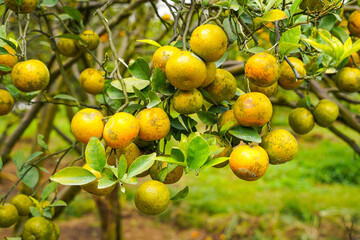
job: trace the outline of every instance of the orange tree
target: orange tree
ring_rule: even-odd
[[[18,180],[0,199],[0,227],[10,227],[16,223],[14,234],[19,239],[59,239],[59,228],[50,220],[57,217],[81,189],[94,195],[102,220],[102,239],[121,239],[121,208],[118,197],[125,192],[128,185],[137,184],[139,178],[149,175],[153,179],[140,184],[135,194],[135,205],[143,214],[154,215],[164,212],[171,201],[184,199],[190,190],[186,187],[172,197],[165,184],[177,183],[185,173],[198,175],[210,167],[224,167],[229,163],[231,170],[241,179],[249,181],[257,180],[268,171],[269,164],[282,164],[293,159],[298,151],[298,144],[292,133],[283,129],[271,130],[271,121],[274,105],[290,107],[289,124],[295,134],[302,135],[311,131],[315,124],[328,129],[347,143],[359,155],[360,148],[349,133],[341,131],[340,125],[346,125],[355,135],[360,133],[359,108],[360,72],[359,68],[360,32],[360,10],[354,1],[348,4],[341,1],[299,0],[290,1],[224,0],[159,1],[131,0],[90,1],[52,0],[6,0],[1,2],[0,51],[0,116],[3,132],[0,137],[0,171],[6,164],[13,164],[17,169]],[[23,133],[36,120],[37,124],[33,144],[26,157],[22,150],[13,151],[15,144],[20,141]],[[50,135],[53,130],[70,145],[66,148],[55,151],[48,146]],[[56,116],[68,119],[67,123],[55,125]],[[18,196],[8,199],[17,186],[21,185]],[[51,169],[45,169],[44,161],[54,161]],[[65,124],[69,125],[73,136],[67,134]],[[68,154],[70,161],[63,161]],[[43,172],[50,172],[46,178]]]

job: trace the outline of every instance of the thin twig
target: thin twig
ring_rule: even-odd
[[[185,29],[182,38],[183,36],[183,50],[185,51],[187,50],[186,45],[186,38],[189,28],[192,18],[195,4],[194,0],[191,0],[191,3],[190,12],[188,16]]]

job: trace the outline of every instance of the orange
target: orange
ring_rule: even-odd
[[[181,166],[177,166],[176,168],[169,172],[167,174],[163,182],[165,184],[172,184],[178,182],[181,178],[183,174],[183,167]],[[159,180],[158,178],[159,176],[158,175],[164,168],[168,167],[168,163],[167,162],[155,161],[151,168],[149,170],[150,177],[154,180]]]
[[[339,109],[337,105],[332,101],[327,99],[322,99],[317,105],[313,111],[313,115],[317,124],[322,127],[330,127],[334,122],[337,118],[339,114]]]
[[[188,51],[180,51],[182,52],[175,53],[170,57],[166,64],[165,70],[166,76],[169,81],[173,86],[182,90],[191,90],[200,86],[204,81],[206,76],[206,72],[207,72],[205,63],[199,58],[192,53]]]
[[[187,90],[189,91],[183,90],[177,90],[173,97],[173,106],[175,110],[176,111],[181,114],[190,114],[194,113],[199,110],[200,110],[203,104],[203,97],[200,91],[196,89],[192,89],[194,90]]]
[[[239,125],[239,124],[236,119],[234,115],[234,113],[232,109],[227,111],[226,111],[221,114],[219,118],[218,123],[220,127],[220,128],[224,125],[231,121],[235,123],[234,124],[233,126],[235,126]]]
[[[117,149],[121,149],[127,146],[135,139],[139,132],[139,124],[136,118],[132,115],[124,112],[120,112],[115,114],[111,117],[105,125],[103,133],[103,137],[107,145],[112,148]]]
[[[347,67],[355,67],[360,65],[360,58],[358,53],[353,53],[355,54],[350,55],[353,56],[348,58],[350,59],[349,60],[346,66]],[[352,57],[354,58],[355,62],[355,65],[354,63],[352,59],[353,58]]]
[[[91,30],[86,30],[82,32],[79,36],[81,39],[81,41],[77,41],[77,45],[79,49],[84,50],[87,48],[92,51],[93,50],[94,50],[98,47],[100,40],[99,36],[93,31]]]
[[[13,68],[11,73],[11,77],[12,81],[16,88],[23,92],[31,92],[45,89],[49,82],[50,78],[50,74],[48,69],[46,65],[42,62],[38,60],[28,60],[26,61],[17,63]]]
[[[104,129],[103,115],[97,110],[89,108],[88,108],[81,110],[75,114],[71,122],[71,130],[75,138],[80,142],[87,144],[91,137],[96,137],[100,139],[102,138],[103,129]]]
[[[72,57],[76,56],[79,52],[79,50],[76,43],[76,40],[67,38],[60,38],[60,39],[57,45],[58,48],[60,53],[65,56],[68,57]]]
[[[149,109],[144,109],[139,112],[137,116],[137,119],[139,123],[140,128],[139,135],[140,139],[147,141],[159,140],[165,137],[166,137],[170,130],[170,121],[168,116],[166,112],[163,110],[159,108],[151,108]]]
[[[357,11],[352,12],[348,19],[348,30],[351,32],[349,33],[355,37],[360,37],[360,10],[355,10]]]
[[[169,21],[171,18],[170,14],[164,14],[161,18],[166,21]]]
[[[165,46],[158,48],[155,52],[152,58],[153,64],[153,68],[157,67],[161,69],[164,73],[166,64],[170,57],[174,55],[176,53],[180,53],[181,51],[181,50],[175,47],[171,46]]]
[[[249,58],[245,65],[245,74],[249,81],[258,86],[263,87],[267,87],[273,85],[278,79],[280,75],[280,67],[275,57],[267,53],[258,53]]]
[[[281,164],[290,161],[294,158],[298,151],[298,145],[297,141],[293,135],[286,130],[282,129],[277,129],[267,133],[262,137],[262,141],[260,145],[267,153],[269,157],[269,164]]]
[[[103,42],[103,43],[108,41],[108,34],[106,33],[102,34],[100,37],[100,41]]]
[[[240,145],[231,152],[229,163],[230,167],[236,176],[244,180],[251,181],[257,180],[264,175],[268,167],[269,162],[269,158],[266,152],[263,148],[259,146]]]
[[[18,5],[16,0],[4,0],[6,6],[10,9],[16,13],[19,13],[24,14],[33,12],[37,6],[39,2],[39,0],[22,0],[20,6]]]
[[[356,68],[344,67],[337,73],[335,82],[337,86],[340,91],[345,92],[351,93],[356,92],[360,90],[360,70]]]
[[[250,92],[239,97],[233,107],[234,115],[239,124],[243,126],[252,127],[260,127],[264,125],[269,122],[272,116],[273,110],[272,105],[268,97],[261,93],[255,92]]]
[[[190,44],[192,51],[202,58],[205,61],[210,62],[214,62],[220,59],[224,54],[227,48],[227,44],[228,42],[227,37],[224,31],[220,27],[216,25],[207,24],[199,26],[192,32],[190,40]]]
[[[274,84],[267,87],[260,87],[255,85],[249,81],[249,84],[251,92],[258,92],[262,93],[268,97],[274,96],[277,92],[278,88],[278,84],[277,80]]]
[[[103,188],[99,189],[98,186],[99,181],[102,177],[101,173],[93,169],[87,164],[86,164],[82,167],[85,169],[91,172],[97,179],[89,183],[82,185],[81,186],[82,189],[85,190],[85,191],[98,196],[102,196],[110,194],[114,189],[116,185],[116,184],[113,185],[106,188]]]
[[[125,158],[127,162],[127,170],[132,163],[134,163],[132,162],[142,154],[136,144],[132,143],[129,144],[129,145],[122,149],[117,149],[116,152],[116,154],[119,161],[122,154]],[[116,166],[116,159],[113,153],[108,159],[107,162],[110,165]],[[106,152],[109,153],[111,150],[111,148],[108,148]]]
[[[102,92],[105,84],[105,80],[102,73],[99,71],[93,68],[88,68],[83,71],[82,71],[80,75],[79,80],[81,86],[86,92],[94,95],[103,93]]]
[[[14,66],[18,61],[18,59],[16,55],[15,56],[16,52],[12,47],[5,45],[7,46],[2,46],[10,53],[8,54],[0,55],[0,65],[5,65],[11,68],[15,67]],[[3,75],[10,73],[10,72],[11,71],[7,72],[0,71],[0,76]]]
[[[215,62],[205,62],[206,68],[206,76],[204,81],[199,87],[203,88],[208,86],[215,80],[216,72],[216,66]]]
[[[204,88],[215,102],[217,104],[221,104],[222,101],[230,101],[235,95],[237,89],[237,85],[236,80],[231,73],[225,70],[221,69],[216,69],[216,72],[215,79],[210,85],[205,88]],[[213,102],[209,100],[211,103]]]
[[[19,218],[18,212],[16,207],[12,204],[3,204],[5,205],[0,205],[0,228],[6,228],[11,226],[17,222]]]
[[[314,118],[311,112],[305,108],[294,108],[290,113],[288,119],[290,127],[298,134],[302,135],[306,134],[312,130],[315,124],[314,119]]]
[[[11,112],[14,106],[14,100],[12,96],[8,91],[1,89],[0,90],[0,116],[5,115]]]
[[[281,71],[280,76],[278,80],[278,84],[283,88],[287,90],[290,90],[298,88],[302,84],[303,80],[304,79],[296,79],[295,75],[292,69],[288,63],[284,60],[281,65]],[[293,57],[289,57],[290,62],[292,63],[300,77],[304,77],[306,75],[306,71],[304,67],[304,63],[300,60],[297,58]]]

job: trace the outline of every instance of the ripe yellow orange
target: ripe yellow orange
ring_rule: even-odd
[[[232,109],[229,110],[224,112],[219,116],[219,118],[218,123],[220,128],[226,124],[231,121],[235,123],[234,124],[233,126],[235,126],[239,125],[239,124],[236,119],[234,115],[234,113]]]
[[[77,41],[77,45],[79,49],[84,50],[87,48],[92,51],[93,50],[94,50],[98,47],[100,40],[99,36],[93,31],[91,30],[86,30],[82,32],[79,36],[81,39],[81,41]]]
[[[262,137],[262,141],[260,145],[267,153],[269,157],[269,164],[281,164],[290,161],[294,158],[298,151],[298,145],[297,141],[293,135],[286,130],[282,129],[277,129],[267,133]]]
[[[200,91],[196,89],[192,89],[194,90],[187,90],[189,91],[183,90],[177,90],[173,97],[173,106],[175,110],[176,111],[181,114],[190,114],[194,113],[199,110],[200,110],[203,104],[203,97]]]
[[[13,68],[11,73],[11,77],[12,81],[16,88],[23,92],[31,92],[45,89],[49,82],[50,78],[50,74],[48,69],[46,65],[42,62],[38,60],[28,60],[26,61],[17,63]]]
[[[337,86],[340,91],[345,92],[351,93],[356,92],[360,90],[360,70],[356,68],[344,67],[337,73],[335,82]]]
[[[233,107],[234,115],[239,124],[243,126],[252,127],[260,127],[264,125],[269,122],[272,116],[273,110],[272,105],[268,97],[261,93],[255,92],[250,92],[239,97]]]
[[[289,64],[285,61],[283,61],[281,65],[281,71],[280,76],[278,80],[278,84],[283,88],[287,90],[290,90],[298,88],[302,84],[303,80],[304,79],[296,79],[295,75],[292,69]],[[303,62],[297,58],[293,57],[289,57],[290,62],[292,63],[300,77],[304,77],[306,75],[306,71]]]
[[[216,69],[216,72],[215,79],[210,85],[203,89],[211,96],[211,98],[216,102],[214,103],[219,104],[223,101],[230,101],[235,95],[237,89],[237,85],[236,80],[231,73],[225,70],[221,69]],[[211,103],[213,102],[209,100]]]
[[[121,149],[127,146],[135,139],[139,132],[139,124],[136,118],[132,115],[124,112],[120,112],[115,114],[111,117],[105,125],[103,133],[103,137],[107,145],[112,148],[117,149]]]
[[[255,85],[249,81],[249,85],[251,92],[258,92],[262,93],[268,97],[274,96],[277,92],[278,88],[278,84],[277,80],[274,84],[267,87],[260,87]]]
[[[172,184],[178,182],[181,178],[183,174],[183,167],[181,166],[177,166],[176,168],[169,172],[167,174],[163,182],[165,184]],[[155,161],[151,168],[149,170],[150,177],[154,180],[159,180],[158,178],[159,176],[158,175],[164,168],[168,167],[168,163],[167,162]]]
[[[278,79],[280,75],[280,67],[275,57],[270,54],[266,53],[258,53],[249,58],[245,65],[245,74],[249,81],[258,86],[263,87],[267,87],[273,85]]]
[[[19,13],[24,14],[33,12],[37,6],[39,2],[39,0],[22,0],[20,5],[18,5],[16,0],[4,0],[5,5],[10,9],[16,13]]]
[[[348,30],[351,32],[349,33],[355,37],[360,37],[360,10],[355,10],[357,11],[352,12],[348,19]]]
[[[105,80],[102,73],[99,71],[93,68],[88,68],[83,71],[82,71],[80,75],[79,80],[81,86],[86,92],[94,95],[103,93],[102,92],[105,84]]]
[[[15,67],[14,66],[18,61],[18,59],[16,55],[15,56],[16,52],[12,47],[6,45],[2,47],[8,51],[9,54],[0,55],[0,65],[5,65],[11,68]],[[1,75],[5,75],[9,73],[10,73],[10,71],[8,72],[0,71],[0,77]]]
[[[60,38],[58,43],[57,46],[59,50],[59,52],[63,55],[67,57],[73,57],[80,53],[76,43],[76,40],[67,38]]]
[[[169,59],[166,64],[165,70],[166,76],[169,81],[173,86],[178,88],[182,90],[191,90],[200,86],[204,82],[206,75],[206,66],[204,62],[194,54],[187,51],[181,51],[181,52],[173,54]]]
[[[170,14],[164,14],[161,18],[166,21],[172,20],[171,19],[171,18]]]
[[[181,50],[175,47],[171,46],[165,46],[158,48],[155,52],[152,58],[153,64],[153,68],[157,67],[161,69],[164,73],[166,64],[170,57],[174,55],[176,53],[180,53],[181,51]]]
[[[98,186],[99,181],[102,177],[101,173],[93,169],[87,164],[86,164],[82,167],[85,169],[91,172],[97,179],[89,183],[82,185],[81,186],[82,189],[85,190],[85,191],[98,196],[102,196],[110,194],[114,189],[116,185],[116,184],[113,185],[108,187],[99,189]]]
[[[339,114],[339,109],[337,105],[332,101],[327,99],[322,99],[317,105],[313,111],[313,115],[317,124],[322,127],[330,127],[334,122],[337,118]]]
[[[147,141],[159,140],[165,137],[166,137],[170,130],[170,121],[168,116],[166,112],[163,110],[159,108],[152,108],[148,109],[144,109],[140,111],[136,117],[139,123],[140,128],[139,135],[140,139]]]
[[[97,110],[89,108],[88,108],[81,110],[75,114],[71,122],[71,130],[75,138],[80,142],[87,144],[91,137],[96,137],[100,139],[102,138],[102,136],[104,128],[103,115]]]
[[[224,54],[227,48],[227,44],[228,42],[227,37],[224,31],[220,27],[216,25],[206,24],[207,25],[202,25],[198,27],[192,32],[190,40],[190,44],[192,51],[202,58],[205,61],[210,62],[214,62],[220,59]]]
[[[269,158],[266,152],[263,148],[259,146],[240,145],[233,150],[230,156],[229,164],[232,170],[236,176],[244,180],[249,181],[253,181],[258,179],[264,175],[268,167],[269,163]]]
[[[12,96],[8,91],[1,89],[0,90],[0,116],[5,115],[11,112],[14,106],[14,100]]]
[[[216,66],[215,62],[205,62],[206,68],[206,76],[204,81],[199,87],[203,88],[208,86],[215,80],[216,72]]]
[[[139,149],[136,144],[132,143],[129,144],[129,145],[122,149],[117,149],[116,152],[117,158],[120,159],[121,155],[125,155],[124,156],[127,162],[127,170],[133,161],[141,155],[141,153]],[[116,164],[116,159],[114,154],[112,154],[108,157],[107,164],[115,166]],[[109,153],[111,149],[109,147],[106,152]]]
[[[353,57],[349,57],[349,60],[346,66],[347,67],[355,67],[360,66],[360,57],[358,53],[355,53],[351,55]],[[355,62],[354,64],[353,60],[354,58]]]
[[[305,108],[294,108],[290,113],[288,119],[290,127],[298,134],[302,135],[306,134],[312,130],[315,124],[314,119],[314,118],[311,112]]]

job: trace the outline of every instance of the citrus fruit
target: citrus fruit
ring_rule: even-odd
[[[23,194],[19,194],[15,196],[14,196],[11,201],[11,205],[12,203],[17,209],[19,216],[26,216],[30,214],[30,207],[34,206],[30,198],[27,196]]]
[[[311,11],[320,11],[324,6],[324,4],[322,0],[303,0],[300,5],[300,9],[305,10],[305,11],[309,9]]]
[[[2,47],[8,51],[9,54],[6,54],[0,55],[0,65],[5,65],[11,68],[15,67],[14,66],[18,61],[18,59],[16,55],[15,56],[16,52],[12,47],[6,45]],[[0,76],[3,75],[10,73],[10,71],[8,72],[0,71]]]
[[[280,67],[275,57],[270,54],[266,53],[257,53],[248,59],[245,65],[245,74],[249,81],[254,84],[260,87],[267,87],[273,85],[278,79],[280,75]]]
[[[199,26],[192,32],[190,40],[190,44],[192,51],[202,58],[205,61],[210,62],[214,62],[220,59],[224,54],[227,48],[227,44],[228,42],[227,37],[224,31],[220,27],[216,25],[207,24]]]
[[[161,213],[165,211],[169,205],[170,199],[170,193],[166,186],[162,183],[154,180],[150,180],[143,183],[139,186],[135,193],[135,204],[138,210],[145,214],[150,215],[156,215]]]
[[[251,92],[240,96],[235,103],[233,107],[234,115],[238,123],[243,126],[252,127],[261,127],[271,120],[273,110],[272,105],[270,101],[267,96],[261,93],[255,92]]]
[[[166,177],[163,182],[165,184],[172,184],[178,182],[181,178],[183,174],[183,167],[181,166],[177,166],[171,171],[167,173]],[[149,173],[152,179],[155,180],[159,180],[158,178],[160,177],[159,174],[164,168],[168,167],[168,163],[167,162],[155,161],[154,163],[149,170]]]
[[[264,175],[268,167],[269,162],[269,158],[266,152],[263,148],[259,146],[240,145],[231,152],[229,163],[230,167],[236,176],[244,180],[251,181],[257,180]]]
[[[215,79],[210,85],[203,89],[211,96],[212,100],[214,100],[216,104],[220,104],[223,101],[230,101],[235,95],[237,89],[237,85],[236,80],[231,73],[225,70],[221,69],[216,69],[216,72]]]
[[[79,52],[79,50],[76,43],[76,40],[67,38],[60,38],[60,39],[57,45],[58,48],[60,53],[65,56],[68,57],[72,57],[76,56]]]
[[[194,113],[199,110],[200,110],[203,104],[203,97],[200,91],[196,89],[192,89],[194,90],[177,90],[173,97],[173,106],[176,111],[181,114],[190,114]]]
[[[15,206],[11,204],[3,204],[5,205],[0,205],[0,228],[6,228],[11,226],[17,222],[19,217],[18,212]]]
[[[357,11],[352,12],[348,19],[348,30],[351,32],[349,33],[355,37],[360,37],[360,10],[355,10]]]
[[[180,51],[182,52],[175,53],[170,57],[166,64],[165,70],[166,76],[168,80],[173,86],[182,90],[191,90],[200,86],[204,81],[206,76],[206,72],[207,72],[205,63],[195,55],[187,51]]]
[[[234,115],[234,113],[232,109],[231,109],[229,110],[228,110],[222,113],[219,117],[218,123],[220,127],[220,128],[226,124],[230,122],[232,122],[234,123],[233,127],[234,126],[240,125],[239,124],[236,119]]]
[[[260,87],[254,84],[249,81],[249,85],[251,92],[258,92],[262,93],[268,97],[274,96],[277,92],[278,88],[278,83],[277,81],[273,84],[267,87]]]
[[[140,148],[145,148],[153,144],[155,142],[151,141],[145,141],[141,139],[137,136],[133,141],[133,143],[134,143]]]
[[[296,79],[295,75],[292,69],[289,64],[285,61],[283,61],[281,65],[280,78],[279,76],[278,83],[283,89],[290,90],[298,88],[302,84],[303,80],[304,79]],[[289,60],[295,68],[300,77],[304,77],[306,75],[306,71],[304,67],[304,63],[300,60],[297,58],[293,57],[289,57]]]
[[[49,71],[46,65],[42,61],[31,59],[33,60],[29,60],[17,63],[13,68],[11,73],[11,77],[12,81],[16,88],[23,92],[31,92],[45,89],[49,83],[50,77]]]
[[[314,118],[311,112],[305,108],[294,108],[290,113],[288,119],[290,127],[292,128],[295,133],[302,135],[306,134],[312,130],[314,126],[315,122],[314,123]]]
[[[93,50],[94,50],[98,47],[100,40],[99,36],[93,31],[91,30],[86,30],[82,32],[79,36],[81,39],[81,41],[77,41],[77,45],[79,49],[84,50],[87,48],[92,51]]]
[[[109,119],[104,128],[103,137],[107,145],[112,148],[116,149],[120,149],[124,148],[130,144],[135,138],[139,132],[139,124],[136,118],[132,115],[124,112],[120,112],[115,114]]]
[[[87,164],[86,164],[82,167],[85,169],[91,172],[97,179],[89,183],[82,185],[81,184],[81,188],[87,192],[98,196],[102,196],[110,194],[113,190],[115,188],[116,184],[113,185],[108,187],[99,189],[98,186],[99,181],[102,177],[101,173],[93,169]]]
[[[152,108],[148,109],[144,109],[139,112],[137,116],[137,119],[139,123],[140,128],[139,135],[140,139],[147,141],[159,140],[165,137],[166,137],[170,130],[170,121],[168,116],[165,111],[159,108]]]
[[[5,5],[10,9],[16,13],[19,13],[24,14],[33,12],[37,6],[39,2],[39,0],[22,0],[20,5],[19,6],[16,0],[4,0]]]
[[[343,92],[347,92],[349,93],[356,92],[360,90],[360,70],[356,68],[344,67],[337,73],[335,82],[339,90]]]
[[[83,71],[82,71],[80,75],[79,80],[81,86],[86,92],[94,95],[103,93],[102,92],[105,84],[105,80],[102,73],[99,71],[93,68],[88,68]]]
[[[219,153],[213,156],[213,160],[214,159],[222,157],[229,157],[232,151],[233,151],[232,147],[229,142],[225,139],[220,138],[222,137],[216,136],[215,135],[216,141],[216,145],[222,148],[223,147],[224,149]],[[225,167],[229,162],[230,161],[225,161],[225,162],[215,165],[214,166],[214,167],[219,168]]]
[[[0,116],[5,115],[11,112],[14,106],[14,100],[12,96],[8,91],[1,89],[0,90]]]
[[[216,66],[215,62],[205,62],[206,68],[206,75],[205,79],[201,85],[199,87],[203,88],[208,86],[209,85],[215,80],[216,70]]]
[[[157,67],[161,69],[164,73],[166,64],[170,57],[176,53],[180,53],[181,51],[181,50],[175,47],[171,46],[164,46],[159,48],[155,51],[155,52],[152,58],[153,64],[153,68]]]
[[[52,227],[52,232],[50,237],[49,240],[58,240],[60,236],[60,230],[57,224],[52,221],[48,220],[51,223]]]
[[[332,101],[327,99],[322,99],[317,105],[313,111],[313,115],[317,124],[322,127],[330,127],[334,122],[337,118],[339,114],[339,109],[337,105]]]
[[[96,137],[100,139],[102,138],[102,134],[104,129],[103,115],[97,110],[89,108],[86,108],[81,110],[75,114],[71,122],[71,131],[76,139],[80,142],[87,144],[91,137]]]
[[[141,155],[141,153],[139,149],[136,144],[132,143],[129,144],[129,145],[122,149],[120,149],[116,150],[117,159],[120,160],[121,155],[125,155],[124,156],[127,162],[127,170],[133,161]],[[107,162],[110,165],[115,166],[116,164],[116,159],[113,153],[108,159]],[[107,153],[109,153],[111,149],[109,147],[107,150]]]
[[[347,64],[346,63],[346,67],[355,67],[360,65],[360,58],[358,53],[355,53],[351,55],[353,57],[349,57],[349,60]],[[354,65],[353,59],[355,60],[355,64]]]
[[[297,141],[293,135],[286,130],[282,129],[277,129],[267,133],[262,137],[262,141],[260,145],[267,153],[269,157],[269,164],[281,164],[290,161],[294,158],[298,151],[298,145]]]
[[[22,235],[23,240],[49,240],[52,234],[53,228],[52,224],[46,219],[42,217],[31,217],[24,225]]]

